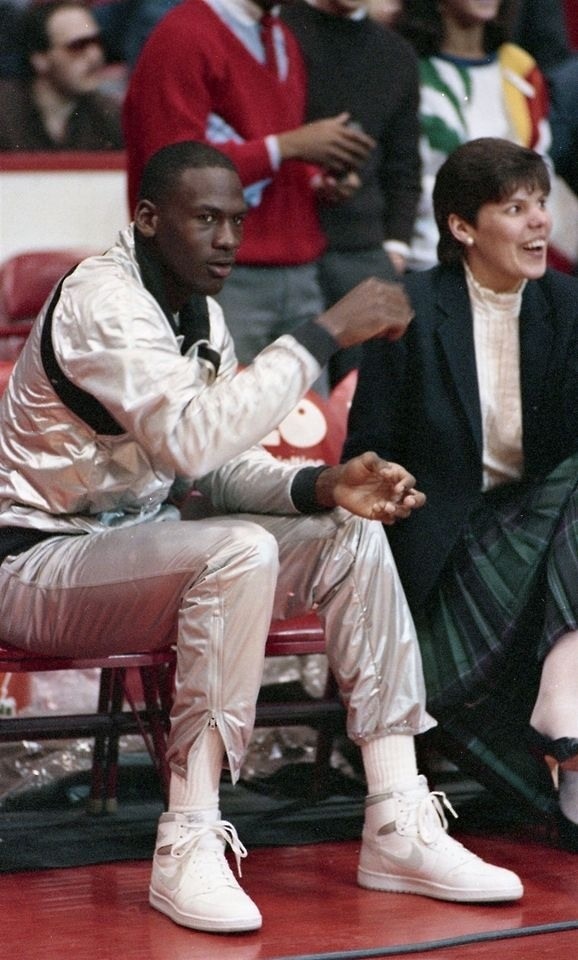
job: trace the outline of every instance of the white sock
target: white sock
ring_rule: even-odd
[[[559,769],[559,800],[562,813],[569,819],[578,825],[578,770],[573,770]]]
[[[405,783],[416,779],[418,775],[414,739],[412,735],[402,734],[392,734],[361,744],[361,751],[366,778],[368,795],[372,796],[389,792],[394,784]]]
[[[205,819],[219,819],[219,789],[224,757],[224,746],[219,731],[207,728],[201,736],[194,752],[189,758],[186,778],[174,772],[171,773],[169,794],[169,812],[186,813],[203,813],[209,815]]]

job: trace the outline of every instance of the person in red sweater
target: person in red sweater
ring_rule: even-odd
[[[349,197],[359,182],[355,172],[375,145],[372,138],[349,125],[347,113],[305,125],[306,87],[305,67],[296,39],[281,21],[270,14],[271,0],[185,0],[163,18],[149,37],[133,71],[124,106],[124,132],[128,158],[129,196],[133,208],[144,164],[153,153],[169,143],[192,139],[208,141],[230,157],[238,168],[250,209],[234,275],[218,300],[226,312],[240,362],[245,365],[270,342],[323,310],[323,301],[316,274],[316,261],[327,244],[318,217],[317,203]]]

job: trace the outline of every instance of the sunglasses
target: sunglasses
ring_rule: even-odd
[[[67,43],[58,45],[63,49],[74,55],[82,53],[91,46],[96,45],[102,48],[103,42],[102,36],[99,32],[70,41]]]

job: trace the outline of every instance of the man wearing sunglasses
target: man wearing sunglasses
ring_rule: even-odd
[[[0,149],[6,151],[73,150],[121,150],[122,144],[118,105],[115,100],[100,93],[98,89],[103,81],[104,56],[98,25],[89,10],[79,0],[51,0],[30,7],[24,12],[18,31],[24,63],[24,76],[19,80],[6,80],[0,86],[0,114],[3,118],[0,130]]]

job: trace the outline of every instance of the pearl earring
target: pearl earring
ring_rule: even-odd
[[[473,237],[469,236],[467,236],[465,242],[469,247],[473,246],[474,242],[474,241]]]

